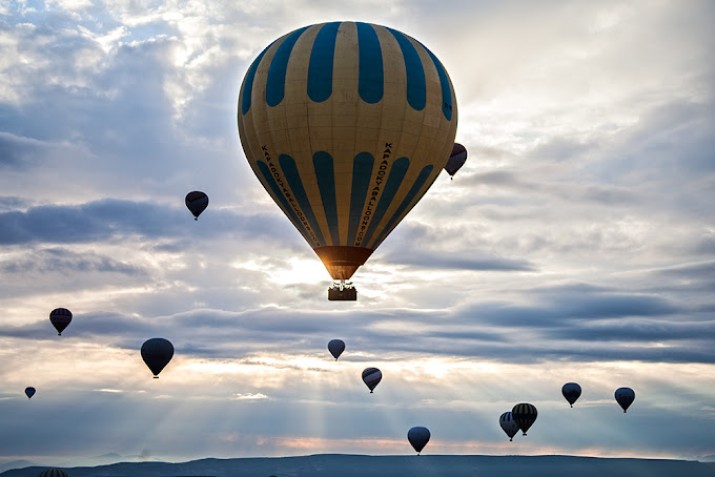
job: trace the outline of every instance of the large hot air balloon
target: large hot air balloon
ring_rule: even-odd
[[[209,198],[204,192],[200,191],[191,191],[186,195],[185,200],[185,204],[192,214],[197,221],[199,216],[207,207],[209,202]]]
[[[332,22],[303,27],[278,39],[263,50],[248,69],[240,90],[237,115],[240,138],[248,162],[265,189],[321,259],[335,283],[332,289],[343,290],[347,281],[423,196],[446,164],[453,147],[457,124],[457,109],[454,90],[444,66],[426,47],[416,40],[392,28],[359,22]],[[356,293],[329,293],[329,299],[356,299]]]
[[[562,385],[562,394],[566,400],[570,403],[570,404],[573,409],[573,405],[580,396],[582,392],[580,385],[574,382],[570,382]]]
[[[335,358],[336,362],[345,349],[345,344],[343,340],[338,339],[334,339],[329,341],[328,345],[328,349],[331,355]]]
[[[141,356],[145,363],[153,374],[155,379],[157,379],[159,374],[170,361],[172,359],[174,352],[174,348],[171,342],[163,338],[153,338],[146,341],[141,348]]]
[[[62,331],[69,325],[71,321],[73,316],[70,310],[63,308],[56,308],[50,313],[49,317],[52,324],[58,332],[58,335],[61,335]]]
[[[537,411],[536,407],[528,403],[519,403],[512,408],[512,417],[522,431],[524,436],[527,432],[537,418]]]
[[[452,152],[444,168],[448,173],[452,179],[458,170],[463,166],[466,161],[467,157],[467,151],[465,147],[459,143],[455,143],[453,146]]]
[[[380,370],[376,368],[371,367],[365,369],[362,373],[362,378],[364,382],[370,390],[370,393],[373,393],[374,389],[378,385],[382,378],[382,374]]]
[[[509,411],[502,414],[499,419],[500,426],[510,439],[508,440],[512,441],[514,437],[520,428],[512,416],[512,412]]]
[[[626,387],[620,387],[615,392],[615,399],[622,409],[625,414],[630,405],[634,402],[635,398],[635,393],[632,388]]]
[[[28,399],[30,399],[35,395],[36,391],[36,389],[35,388],[30,386],[31,387],[26,387],[24,391]]]
[[[39,477],[68,477],[68,474],[64,471],[59,469],[53,468],[51,469],[47,469],[43,471],[39,474]]]
[[[429,441],[431,436],[430,431],[425,427],[420,426],[416,426],[409,429],[407,436],[408,440],[416,452],[419,454]]]

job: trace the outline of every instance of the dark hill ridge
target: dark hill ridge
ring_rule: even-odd
[[[551,477],[555,475],[576,475],[580,477],[625,477],[640,476],[657,477],[668,476],[715,477],[715,463],[674,460],[556,456],[488,456],[466,455],[380,456],[350,455],[329,455],[269,458],[204,459],[181,463],[143,462],[139,463],[119,463],[94,467],[79,467],[66,469],[70,477],[313,477],[493,477],[518,476]],[[38,466],[5,471],[0,477],[36,477],[43,468]]]

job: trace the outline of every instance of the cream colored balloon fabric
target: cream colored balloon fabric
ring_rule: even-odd
[[[238,107],[238,127],[246,157],[261,183],[323,261],[334,279],[348,279],[422,197],[445,165],[452,150],[457,124],[457,110],[455,96],[450,80],[440,61],[419,42],[393,29],[365,23],[334,22],[305,27],[285,35],[266,48],[249,68],[241,88]]]

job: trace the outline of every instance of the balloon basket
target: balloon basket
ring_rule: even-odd
[[[355,287],[350,284],[346,284],[343,282],[338,283],[334,283],[331,287],[328,288],[328,301],[357,301],[357,291]]]

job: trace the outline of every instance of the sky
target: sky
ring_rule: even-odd
[[[428,427],[433,435],[425,454],[555,454],[696,459],[715,455],[715,29],[715,3],[708,1],[480,1],[172,0],[11,0],[0,3],[0,397],[0,463],[15,460],[73,465],[104,461],[300,455],[326,453],[409,454],[406,431],[415,424]],[[423,42],[443,62],[455,87],[459,112],[457,140],[469,149],[469,160],[453,181],[443,172],[426,195],[353,278],[360,294],[357,303],[326,301],[330,278],[315,254],[265,192],[246,161],[236,128],[237,91],[251,61],[273,40],[301,26],[333,20],[364,21],[393,27]],[[498,424],[499,415],[521,401],[533,403],[540,413],[528,436],[508,441]],[[158,380],[152,379],[138,352],[143,341],[156,335],[172,340],[177,353]],[[186,192],[199,189],[210,194],[210,206],[196,223],[183,205]],[[47,319],[57,306],[71,309],[75,318],[60,338]],[[371,395],[360,379],[362,369],[380,367],[385,378]],[[625,415],[612,396],[620,386],[633,387],[637,399]],[[560,394],[562,384],[578,381],[584,392],[572,410]],[[332,360],[325,345],[337,337],[348,345],[339,361]],[[22,393],[26,385],[38,388],[31,401]]]

